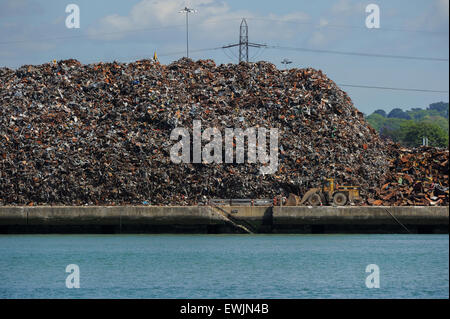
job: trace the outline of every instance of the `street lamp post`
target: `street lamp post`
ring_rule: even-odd
[[[285,58],[286,59],[284,59],[280,62],[285,65],[285,70],[287,67],[287,65],[292,63],[293,62],[289,60]]]
[[[185,13],[186,15],[186,42],[187,48],[186,50],[187,54],[187,58],[189,58],[189,34],[188,21],[188,17],[189,13],[195,13],[198,11],[193,9],[186,7],[180,11],[178,12],[181,13]]]

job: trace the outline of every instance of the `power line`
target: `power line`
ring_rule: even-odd
[[[394,87],[376,86],[360,85],[352,84],[337,84],[338,86],[343,87],[363,88],[366,89],[387,90],[400,91],[412,92],[435,93],[444,93],[448,95],[449,91],[439,90],[424,89],[410,88],[402,88]],[[209,51],[220,50],[227,51],[222,47],[214,47],[212,48],[206,48],[193,50],[190,52],[202,52]],[[163,57],[167,56],[180,55],[185,53],[183,50],[178,52],[166,53],[159,54],[157,55]],[[235,54],[233,54],[235,58],[237,58]],[[261,47],[261,53],[263,50]]]
[[[232,56],[231,57],[227,51],[227,48],[221,48],[223,49],[223,53],[231,60],[234,61],[238,61],[239,59],[233,51],[232,52],[230,48],[229,52],[230,52]]]
[[[62,36],[58,37],[46,38],[35,39],[25,40],[20,40],[6,41],[0,42],[0,45],[7,44],[25,43],[36,42],[48,41],[59,40],[71,39],[84,38],[90,38],[91,36],[84,34],[82,35]],[[184,27],[184,25],[171,25],[173,26],[169,26],[150,28],[146,28],[130,30],[100,33],[96,33],[95,35],[113,35],[117,34],[135,32],[148,31],[152,31],[165,29],[174,28]]]
[[[342,55],[359,56],[369,57],[388,58],[399,59],[416,60],[429,61],[448,62],[449,58],[424,57],[381,54],[364,53],[343,51],[323,50],[317,49],[274,46],[267,46],[256,44],[248,43],[248,46],[261,47],[284,50],[310,52],[332,54]],[[0,42],[0,45],[5,44],[23,43],[41,41],[46,41],[71,39],[91,37],[88,35],[84,34],[82,35],[63,36],[59,37],[47,38],[32,40],[24,40],[6,41]],[[147,31],[152,31],[183,27],[185,25],[171,25],[173,26],[168,26],[149,28],[136,29],[132,30],[98,33],[95,35],[112,35],[124,33]],[[234,18],[230,19],[225,19],[200,23],[195,25],[212,24],[225,21],[237,20],[239,18]],[[274,19],[273,19],[251,18],[255,20],[279,21]],[[278,20],[281,22],[289,22],[303,24],[311,24],[309,23],[286,21]],[[226,46],[224,47],[241,46],[241,43],[235,45]],[[245,43],[243,43],[245,47]]]
[[[263,47],[261,48],[257,48],[257,50],[250,58],[250,60],[254,60],[260,55],[264,48]]]
[[[389,90],[401,91],[418,92],[437,93],[449,93],[449,91],[434,90],[422,89],[399,88],[393,87],[370,86],[361,85],[345,84],[336,84],[339,86],[345,87],[364,88],[370,89]]]
[[[231,54],[236,60],[237,61],[239,61],[239,58],[230,48],[229,51]]]
[[[249,39],[248,34],[248,26],[245,18],[243,18],[241,22],[240,28],[240,32],[239,43],[235,44],[227,45],[222,47],[223,49],[230,48],[238,46],[239,48],[239,63],[243,61],[248,62],[249,62],[249,47],[259,48],[264,47],[266,47],[266,45],[262,44],[251,43],[247,40]]]
[[[450,91],[438,90],[423,89],[401,88],[395,87],[373,86],[364,85],[348,84],[342,84],[336,83],[340,87],[348,87],[369,89],[386,90],[402,91],[413,92],[436,93],[444,93],[448,94]],[[115,57],[113,61],[120,60],[128,60],[135,59],[133,60],[149,58],[147,55],[141,55],[139,56],[135,56],[119,57]],[[206,48],[191,50],[191,52],[202,52],[209,51],[220,50],[227,51],[222,47],[213,47],[211,48]],[[161,57],[165,57],[177,55],[181,55],[185,53],[185,51],[179,51],[177,52],[172,52],[157,54]],[[93,60],[89,60],[93,63],[96,62]]]
[[[86,38],[90,38],[90,35],[82,34],[84,35],[56,36],[56,37],[21,40],[4,41],[0,42],[0,45],[9,44],[33,42],[60,40],[69,39]],[[256,20],[273,22],[286,23],[298,24],[307,25],[311,25],[315,26],[319,28],[327,27],[338,28],[343,28],[360,29],[369,30],[364,27],[341,25],[319,25],[312,23],[296,21],[287,21],[274,19],[256,18],[249,18],[249,20]],[[94,35],[111,35],[127,33],[133,33],[147,31],[152,31],[176,28],[181,28],[186,26],[181,24],[179,25],[172,25],[156,27],[142,28],[129,30],[108,32],[97,33]],[[396,29],[392,28],[383,28],[377,29],[370,29],[370,31],[376,30],[405,32],[411,32],[429,34],[435,34],[439,35],[448,36],[448,32],[429,31],[421,30]],[[221,19],[213,21],[206,21],[201,23],[193,24],[189,24],[192,26],[197,26],[207,24],[215,24],[220,22],[229,21],[234,21],[241,18],[228,18],[226,19]]]
[[[343,55],[370,57],[384,58],[403,59],[413,60],[432,61],[447,62],[450,60],[447,58],[422,57],[414,56],[390,55],[384,54],[360,53],[361,52],[338,51],[317,49],[303,48],[290,47],[276,46],[269,46],[266,48],[273,49],[310,52],[319,53],[336,54]]]
[[[261,48],[260,53],[259,53],[252,59],[259,59],[260,55],[261,57],[264,52],[263,48],[262,50]]]
[[[92,38],[92,35],[84,34],[79,35],[61,36],[46,38],[31,39],[23,40],[1,41],[0,45],[14,44],[19,43],[27,43],[47,41],[62,40],[69,39]],[[142,28],[129,30],[108,32],[94,33],[95,36],[104,36],[120,34],[129,33],[134,33],[148,31],[153,31],[169,29],[186,27],[185,23],[178,25],[171,25],[156,27]],[[215,24],[226,21],[235,21],[241,18],[228,18],[226,19],[221,19],[213,21],[207,21],[200,23],[193,24],[191,23],[188,25],[193,26],[198,26],[208,24]]]
[[[229,59],[233,61],[234,59],[227,53],[225,49],[224,48],[223,52]]]
[[[398,32],[421,33],[425,35],[431,35],[448,36],[449,34],[448,32],[440,31],[422,30],[418,30],[398,28],[385,28],[387,27],[369,29],[365,27],[361,26],[346,25],[326,24],[319,24],[311,22],[286,20],[275,19],[263,18],[249,18],[249,20],[255,20],[291,24],[308,25],[317,28],[341,28],[354,29],[365,30],[369,32],[378,32],[383,31]]]

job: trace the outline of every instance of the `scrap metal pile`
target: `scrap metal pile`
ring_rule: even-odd
[[[380,188],[375,192],[374,196],[368,199],[368,203],[373,205],[412,206],[435,206],[440,205],[445,206],[449,206],[449,171],[448,167],[449,149],[437,149],[429,147],[422,147],[413,150],[392,148],[392,159],[390,163],[390,170]]]
[[[422,174],[392,171],[392,165],[401,164],[406,169],[410,162],[392,162],[391,150],[365,121],[362,113],[353,106],[351,99],[320,71],[312,69],[292,69],[284,72],[267,62],[217,65],[212,61],[182,59],[167,66],[147,60],[130,63],[106,63],[82,65],[75,59],[37,66],[24,66],[16,70],[0,68],[0,205],[193,205],[207,198],[270,198],[291,193],[302,194],[309,188],[319,186],[324,178],[333,177],[339,182],[360,186],[367,203],[377,205],[378,201],[408,205],[427,204],[412,186]],[[247,128],[252,127],[277,128],[279,132],[279,164],[277,173],[260,175],[260,163],[229,164],[173,163],[170,157],[171,146],[177,142],[170,139],[172,129],[182,126],[192,132],[193,120],[201,120],[202,128],[215,127],[223,134],[225,128]],[[404,174],[404,184],[394,185],[398,174]],[[433,153],[425,153],[424,158],[438,166],[433,160]],[[448,193],[439,204],[448,204]],[[448,159],[448,152],[439,155],[441,159]],[[388,186],[379,187],[391,176]]]

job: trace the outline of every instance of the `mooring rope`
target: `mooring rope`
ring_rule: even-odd
[[[411,233],[408,228],[404,225],[390,212],[386,208],[382,208],[396,221],[399,225],[401,225],[410,235]]]
[[[249,234],[254,234],[254,232],[253,232],[246,227],[242,225],[238,224],[228,217],[228,212],[227,212],[219,207],[214,205],[211,205],[209,206],[213,212],[218,213],[218,215],[222,217],[222,219],[223,219],[231,224],[235,227],[241,229],[245,232]]]

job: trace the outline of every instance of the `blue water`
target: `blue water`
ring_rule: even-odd
[[[444,235],[0,235],[0,298],[449,298],[449,235]],[[66,266],[70,264],[78,264],[80,271],[80,288],[66,289]],[[370,289],[366,287],[366,267],[369,263],[378,265],[380,272],[380,288]]]

